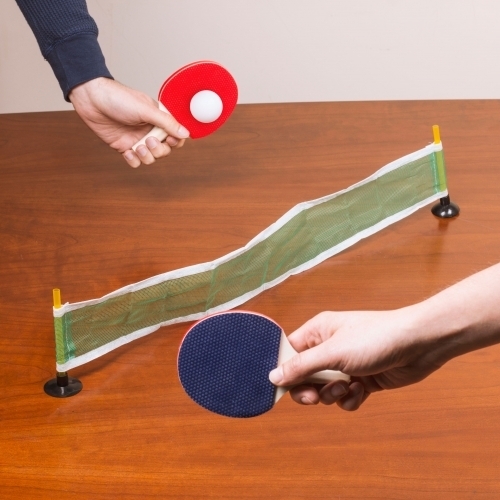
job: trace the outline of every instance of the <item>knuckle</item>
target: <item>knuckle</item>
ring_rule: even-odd
[[[307,342],[310,347],[319,345],[323,343],[323,339],[318,329],[312,329],[307,332]]]
[[[314,318],[317,324],[322,324],[326,322],[328,322],[332,320],[332,312],[328,311],[323,311],[319,313],[318,313]]]

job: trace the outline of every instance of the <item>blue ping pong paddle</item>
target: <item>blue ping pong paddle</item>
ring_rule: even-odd
[[[244,418],[258,416],[270,410],[274,405],[290,388],[276,387],[268,380],[269,372],[296,354],[281,327],[273,320],[260,314],[244,311],[232,311],[212,315],[196,323],[187,332],[180,346],[178,358],[178,372],[182,386],[191,399],[203,407],[215,413],[231,417]],[[337,380],[350,380],[349,376],[337,371],[325,370],[308,377],[307,382],[324,384]]]

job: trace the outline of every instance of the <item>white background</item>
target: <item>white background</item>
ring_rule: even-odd
[[[88,8],[101,30],[99,39],[111,73],[121,82],[155,96],[165,77],[182,65],[198,59],[210,59],[220,62],[230,70],[239,83],[240,103],[318,101],[500,98],[500,1],[493,0],[176,0],[88,0]],[[49,66],[43,59],[33,36],[14,0],[0,0],[0,113],[71,109],[63,100],[61,92]]]

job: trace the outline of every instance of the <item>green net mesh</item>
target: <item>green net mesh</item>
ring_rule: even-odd
[[[236,255],[216,265],[209,263],[202,270],[182,276],[152,279],[152,284],[141,285],[140,289],[119,292],[90,303],[65,304],[61,309],[55,310],[57,370],[63,371],[91,360],[123,344],[153,331],[165,324],[195,319],[215,311],[236,306],[263,290],[280,282],[290,275],[309,268],[366,236],[411,213],[422,206],[446,194],[443,152],[436,146],[432,145],[413,154],[414,158],[394,168],[383,169],[364,181],[348,189],[325,198],[297,206],[284,216],[272,231],[262,233]]]

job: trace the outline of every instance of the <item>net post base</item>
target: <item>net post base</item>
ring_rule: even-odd
[[[44,386],[44,391],[47,395],[58,398],[65,398],[73,396],[77,394],[82,390],[83,386],[82,382],[75,378],[69,377],[66,372],[57,372],[56,377],[46,382]]]
[[[451,202],[449,195],[448,196],[441,198],[440,201],[431,208],[431,212],[437,217],[442,218],[452,218],[458,216],[460,212],[460,208],[455,203]]]

